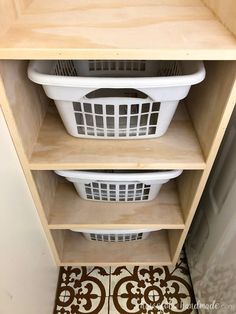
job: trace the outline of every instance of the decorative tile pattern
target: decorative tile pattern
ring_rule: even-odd
[[[186,259],[184,254],[182,253],[178,262],[175,267],[157,267],[151,266],[141,267],[137,266],[129,267],[125,266],[119,267],[69,267],[61,268],[59,279],[59,283],[54,314],[81,314],[85,313],[94,314],[100,313],[105,314],[113,314],[117,313],[124,314],[173,314],[177,313],[186,314],[196,314],[197,312],[187,307],[195,302],[195,300],[192,288]]]

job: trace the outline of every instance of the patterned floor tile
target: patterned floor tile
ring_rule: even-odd
[[[186,308],[190,304],[194,304],[195,301],[189,277],[187,264],[182,254],[175,268],[163,267],[155,267],[151,266],[141,267],[120,267],[111,269],[112,278],[111,282],[112,306],[118,313],[148,313],[149,310],[152,313],[191,313],[191,311]]]
[[[134,271],[134,267],[136,266],[124,266],[120,267],[111,267],[111,273],[110,290],[110,294],[113,295],[114,290],[117,284],[122,278],[126,278],[127,277],[132,276],[132,275]]]
[[[190,310],[188,306],[195,303],[195,301],[185,255],[182,253],[178,262],[175,267],[168,267],[138,266],[128,267],[124,266],[120,267],[81,267],[75,268],[69,267],[61,269],[60,277],[55,310],[54,314],[80,314],[84,313],[95,314],[99,313],[104,314],[113,314],[117,313],[124,314],[173,314],[177,313],[188,314],[196,314],[197,312]]]
[[[61,268],[58,291],[57,292],[56,307],[54,313],[57,314],[66,314],[89,313],[106,313],[108,304],[109,289],[110,271],[109,267],[105,268],[99,267],[80,267],[76,268],[68,267],[64,267],[66,268]]]

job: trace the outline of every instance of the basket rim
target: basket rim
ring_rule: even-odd
[[[87,77],[83,76],[71,77],[45,74],[45,70],[51,67],[53,62],[57,62],[52,60],[37,60],[29,62],[28,71],[28,75],[29,79],[36,83],[49,86],[68,87],[91,88],[139,88],[150,88],[182,86],[188,86],[200,83],[205,77],[206,73],[204,65],[202,61],[177,61],[184,64],[185,64],[189,71],[186,70],[183,75],[175,76],[151,77]]]
[[[175,170],[159,171],[139,173],[106,173],[92,172],[76,170],[55,170],[55,173],[61,176],[65,177],[70,181],[74,182],[73,179],[76,181],[84,180],[97,181],[115,181],[119,182],[124,181],[134,181],[143,182],[148,181],[167,180],[175,178],[179,176],[184,170]]]
[[[140,233],[144,233],[162,230],[159,228],[152,228],[134,229],[88,229],[72,228],[71,231],[75,232],[79,232],[89,234],[93,233],[94,234],[131,234]]]

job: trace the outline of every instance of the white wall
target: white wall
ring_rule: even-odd
[[[44,235],[28,188],[5,122],[0,109],[0,314],[52,314],[56,289],[58,274],[58,269],[53,262],[46,239]]]

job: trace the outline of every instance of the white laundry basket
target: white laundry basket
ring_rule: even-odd
[[[81,232],[86,239],[91,241],[110,242],[128,242],[132,241],[143,240],[147,238],[150,234],[151,231],[156,231],[161,229],[128,229],[124,230],[124,229],[117,230],[103,229],[105,230],[95,229],[85,230],[75,229],[71,229],[71,231],[76,232]]]
[[[157,196],[162,185],[171,179],[179,176],[182,172],[182,170],[156,171],[78,171],[74,170],[63,171],[57,170],[56,173],[61,176],[65,177],[68,181],[72,182],[81,198],[88,200],[108,202],[130,202],[151,201]]]
[[[177,107],[179,100],[186,97],[191,86],[202,81],[205,76],[205,69],[203,63],[199,61],[103,61],[96,60],[92,61],[44,61],[31,61],[28,70],[28,75],[31,80],[42,85],[48,97],[54,100],[68,133],[75,137],[94,138],[133,139],[159,137],[166,132]]]

